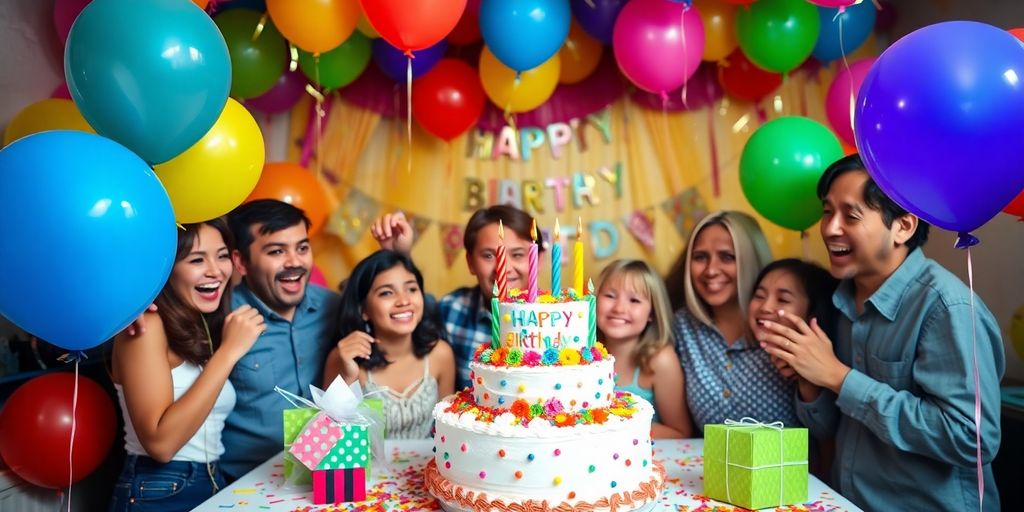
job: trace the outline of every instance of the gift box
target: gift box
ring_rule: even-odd
[[[352,468],[350,469],[329,469],[313,471],[313,504],[327,504],[343,502],[361,501],[366,499],[366,468]]]
[[[756,509],[804,503],[808,496],[808,433],[806,428],[783,428],[782,423],[764,424],[747,418],[737,422],[727,420],[725,424],[704,425],[704,494],[710,498],[750,509]]]
[[[296,439],[306,426],[306,424],[316,416],[320,409],[313,407],[299,407],[301,408],[284,409],[283,414],[283,443],[285,451],[290,453],[290,449]],[[362,405],[383,417],[383,401],[375,398],[369,398],[362,401]],[[300,470],[292,481],[298,484],[308,485],[312,483],[310,472],[303,465],[299,463]],[[290,457],[285,457],[283,469],[285,480],[291,479],[296,467],[294,459]],[[369,476],[371,468],[371,459],[367,459],[363,467]]]

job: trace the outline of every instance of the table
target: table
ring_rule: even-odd
[[[425,490],[423,482],[423,466],[432,456],[433,440],[410,441],[387,441],[385,448],[392,465],[388,474],[374,465],[373,486],[367,493],[367,500],[359,503],[315,506],[311,504],[309,489],[288,491],[282,488],[283,452],[270,459],[193,510],[206,512],[319,511],[329,512],[366,511],[415,511],[440,510],[436,502]],[[680,512],[739,512],[745,509],[722,504],[702,496],[703,486],[703,439],[657,440],[654,447],[654,458],[664,464],[668,476],[666,486],[660,501],[654,510]],[[774,509],[783,512],[848,512],[861,510],[815,477],[809,475],[809,501],[802,505]]]

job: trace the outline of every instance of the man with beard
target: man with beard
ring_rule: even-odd
[[[223,471],[230,480],[237,479],[282,449],[282,410],[292,406],[273,388],[277,385],[290,392],[310,399],[309,384],[319,384],[326,353],[333,347],[339,295],[318,286],[307,286],[313,259],[308,230],[310,222],[301,210],[289,204],[274,200],[257,200],[240,206],[228,215],[228,220],[238,248],[231,254],[236,269],[243,281],[233,289],[232,308],[247,304],[259,311],[266,321],[266,330],[235,366],[229,378],[237,393],[236,407],[226,420],[223,436],[225,452],[221,459]]]
[[[979,508],[979,485],[983,483],[984,510],[1000,509],[991,464],[1000,444],[999,382],[1005,369],[1005,356],[999,328],[991,312],[970,291],[956,276],[925,256],[920,248],[927,239],[928,225],[890,200],[870,177],[857,154],[832,163],[820,179],[817,192],[825,210],[820,229],[829,254],[831,273],[842,281],[832,300],[841,313],[834,343],[813,320],[810,325],[789,314],[780,323],[763,322],[770,333],[758,334],[762,346],[779,361],[776,366],[790,366],[799,376],[798,416],[817,438],[836,438],[836,453],[832,482],[839,492],[865,509],[952,510]],[[975,425],[976,395],[981,402],[980,435]]]

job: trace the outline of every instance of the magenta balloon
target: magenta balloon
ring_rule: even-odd
[[[257,97],[244,100],[244,105],[251,110],[272,114],[288,111],[300,100],[305,93],[305,87],[308,82],[306,78],[299,70],[293,71],[285,71],[272,88],[265,93]]]
[[[68,35],[75,20],[85,7],[92,0],[56,0],[54,4],[54,23],[57,34],[61,42],[62,46],[66,43]]]
[[[856,95],[876,58],[870,57],[858,61],[850,65],[848,70],[844,66],[834,79],[828,90],[826,98],[826,113],[828,120],[836,134],[848,145],[855,146],[855,139],[851,114],[855,104]]]
[[[59,99],[63,99],[72,100],[69,90],[67,86],[66,82],[62,82],[51,92],[50,98]]]
[[[666,92],[678,88],[690,78],[698,69],[704,49],[704,31],[702,21],[695,7],[686,8],[684,4],[659,0],[631,0],[621,11],[616,21],[613,36],[613,48],[616,59],[622,72],[637,86],[650,92]]]
[[[808,0],[808,2],[822,7],[829,8],[843,8],[848,7],[852,5],[860,3],[861,0]]]

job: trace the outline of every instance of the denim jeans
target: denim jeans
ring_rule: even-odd
[[[148,457],[129,454],[114,490],[110,506],[110,512],[188,511],[199,505],[225,486],[224,479],[217,462],[208,464],[184,461],[172,461],[164,464]]]

